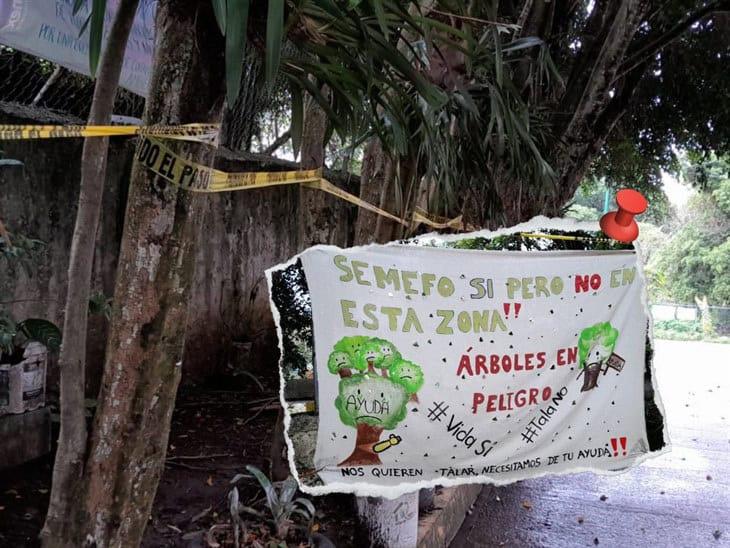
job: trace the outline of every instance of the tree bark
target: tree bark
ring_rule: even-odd
[[[49,508],[41,536],[47,546],[54,544],[53,539],[65,539],[69,516],[77,503],[87,441],[85,410],[85,362],[88,308],[96,234],[99,222],[104,187],[109,138],[88,138],[84,141],[77,215],[71,246],[61,352],[59,360],[61,426],[54,466]],[[109,125],[127,43],[139,0],[121,0],[111,26],[99,67],[88,121],[89,125]]]
[[[368,144],[364,152],[360,183],[360,198],[381,208],[387,204],[387,190],[393,175],[392,163],[383,149],[379,138],[373,137]],[[382,227],[381,216],[359,207],[356,220],[354,245],[362,245],[374,242],[384,243],[384,229],[378,230],[378,225]]]
[[[323,191],[301,187],[300,192],[299,219],[299,248],[303,250],[311,246],[319,244],[347,245],[347,235],[340,230],[337,198]],[[325,112],[319,107],[315,101],[310,99],[305,105],[300,164],[302,169],[314,169],[324,167],[324,141],[327,128],[327,120]]]
[[[352,453],[338,465],[342,467],[347,466],[372,465],[381,465],[382,463],[378,455],[372,448],[379,440],[384,428],[372,426],[367,424],[359,423],[357,426],[357,433],[355,447]]]
[[[193,259],[193,225],[196,219],[195,195],[170,184],[136,163],[132,171],[102,386],[76,512],[64,517],[70,523],[64,537],[47,542],[52,546],[128,547],[140,545],[163,467],[176,392],[179,381]],[[155,59],[144,123],[175,124],[218,121],[222,104],[224,75],[221,38],[209,3],[192,0],[160,0],[157,10]],[[212,160],[210,149],[192,144],[176,144],[176,152],[204,165]]]

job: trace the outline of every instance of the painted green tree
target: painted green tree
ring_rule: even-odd
[[[383,464],[374,448],[384,430],[392,430],[407,416],[407,405],[409,401],[418,401],[417,392],[423,387],[424,375],[420,366],[403,358],[393,343],[384,339],[361,336],[342,337],[335,345],[328,358],[328,371],[340,376],[338,394],[334,403],[344,424],[355,428],[357,432],[354,451],[338,466],[369,465]]]
[[[597,383],[600,372],[613,353],[620,332],[608,322],[601,322],[582,330],[578,341],[579,361],[579,366],[584,377],[581,392],[589,391],[597,387]]]

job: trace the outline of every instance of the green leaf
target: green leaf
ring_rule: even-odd
[[[92,0],[92,9],[90,17],[89,30],[90,28],[89,49],[90,73],[94,78],[95,76],[101,54],[102,41],[104,24],[104,17],[106,9],[106,0]]]
[[[269,84],[273,82],[278,71],[280,60],[284,26],[284,16],[285,0],[269,0],[268,7],[266,37],[266,50],[265,54],[266,80]]]
[[[79,30],[78,37],[79,38],[81,38],[86,30],[88,26],[91,19],[91,14],[89,14],[82,25]]]
[[[316,512],[315,508],[313,504],[310,500],[309,500],[302,497],[295,499],[295,501],[294,502],[299,504],[305,507],[311,516],[314,517]]]
[[[246,40],[248,17],[250,4],[250,0],[231,0],[227,2],[225,22],[225,53],[227,98],[229,107],[232,107],[239,94],[240,88]]]
[[[523,49],[544,45],[544,42],[540,38],[532,36],[527,37],[519,38],[505,45],[503,49],[503,53],[509,53]]]
[[[378,23],[383,34],[389,40],[390,35],[386,19],[385,12],[382,0],[373,0],[373,6]]]
[[[302,139],[303,129],[303,98],[301,89],[297,85],[292,85],[291,88],[292,109],[291,114],[291,134],[293,153],[295,157],[299,154]]]
[[[214,13],[217,23],[222,34],[225,35],[226,33],[226,26],[227,4],[226,0],[211,0]],[[231,0],[231,2],[235,2],[235,0]]]
[[[41,343],[51,350],[55,351],[59,349],[61,344],[61,331],[57,326],[48,320],[42,319],[29,318],[17,324],[18,331],[23,333],[25,337],[32,341],[36,341]]]
[[[247,465],[246,468],[258,481],[265,493],[267,500],[267,504],[272,513],[279,505],[279,499],[273,486],[273,485],[267,476],[258,468],[252,465]]]
[[[279,495],[279,500],[282,505],[289,505],[293,500],[295,495],[298,488],[297,482],[293,476],[288,476],[284,481],[281,488]]]
[[[74,0],[74,2],[72,12],[73,15],[76,15],[84,4],[85,4],[85,0]]]

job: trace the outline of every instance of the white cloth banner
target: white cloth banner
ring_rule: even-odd
[[[89,14],[91,2],[87,1],[77,14],[73,15],[73,0],[0,0],[0,44],[49,60],[76,72],[89,75],[89,36],[88,27],[80,37],[80,31]],[[133,92],[146,97],[151,71],[154,42],[154,23],[157,0],[140,0],[126,50],[120,81],[121,86]],[[108,0],[104,29],[108,29],[118,5],[118,0]]]
[[[427,485],[485,481],[505,483],[548,473],[584,470],[616,470],[628,467],[649,452],[644,411],[644,381],[647,326],[643,284],[634,251],[501,252],[391,245],[349,249],[318,245],[300,255],[311,295],[319,424],[314,465],[326,487],[306,488],[308,492],[348,491],[360,494],[394,496]]]

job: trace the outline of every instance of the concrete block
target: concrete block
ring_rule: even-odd
[[[0,416],[0,469],[12,467],[47,454],[51,449],[51,424],[49,407],[39,409],[20,414],[12,414]]]
[[[435,495],[433,504],[434,508],[433,512],[420,516],[418,526],[418,539],[417,544],[418,548],[439,548],[448,547],[459,529],[466,516],[467,512],[474,503],[482,489],[482,484],[474,484],[448,488],[443,488]]]

